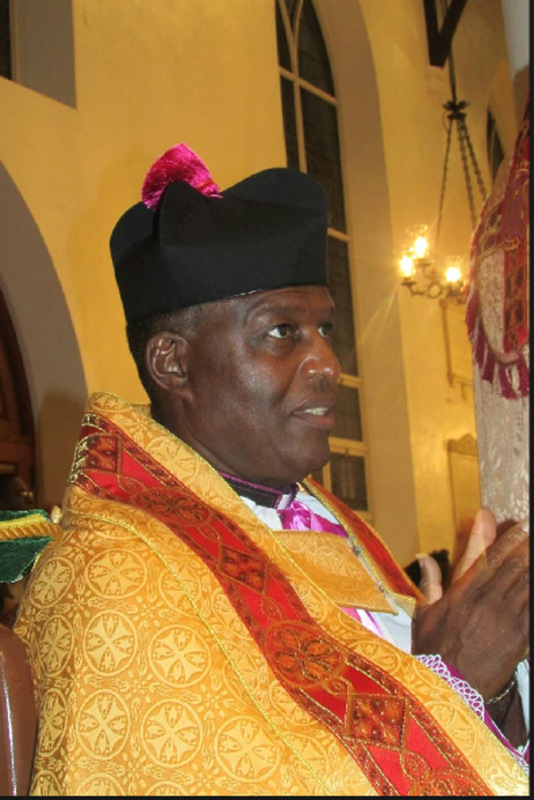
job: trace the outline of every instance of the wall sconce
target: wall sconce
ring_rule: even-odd
[[[440,258],[438,248],[443,212],[453,126],[455,123],[459,144],[464,178],[466,186],[470,210],[472,229],[476,228],[477,220],[471,183],[470,164],[476,177],[483,203],[487,195],[481,173],[467,127],[466,114],[467,101],[457,101],[452,45],[448,57],[451,94],[453,98],[443,105],[448,120],[447,138],[434,249],[429,248],[428,226],[420,226],[416,231],[408,232],[410,240],[399,261],[401,276],[401,285],[407,287],[412,295],[418,295],[433,299],[440,298],[446,303],[452,301],[459,303],[465,302],[466,286],[466,271],[461,256],[449,256],[444,259]],[[447,0],[442,0],[444,16],[448,6]]]
[[[411,231],[411,242],[398,262],[402,276],[401,285],[407,287],[412,295],[424,296],[433,299],[441,298],[446,301],[464,302],[466,283],[463,259],[459,256],[449,256],[443,262],[436,253],[430,249],[427,226],[421,224],[415,233]]]

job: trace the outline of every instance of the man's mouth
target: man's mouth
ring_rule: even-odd
[[[334,405],[323,406],[319,406],[301,407],[293,412],[293,416],[306,423],[314,427],[326,430],[332,429],[335,424]]]

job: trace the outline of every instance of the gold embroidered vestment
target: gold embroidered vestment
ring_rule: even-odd
[[[384,611],[391,606],[340,537],[312,532],[308,552],[300,533],[269,530],[209,465],[137,407],[101,393],[90,399],[63,508],[61,540],[47,547],[32,574],[16,628],[28,648],[34,673],[40,725],[31,794],[181,795],[247,795],[528,794],[528,781],[512,757],[456,693],[422,664],[366,629],[340,609],[338,604]],[[321,496],[365,552],[367,561],[388,594],[410,610],[417,595],[373,530],[332,498]]]

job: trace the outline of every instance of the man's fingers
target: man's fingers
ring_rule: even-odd
[[[529,564],[528,521],[523,521],[515,525],[499,536],[496,540],[477,561],[473,567],[473,576],[474,584],[481,586],[489,582],[496,591],[498,586],[501,591],[507,591],[507,584],[517,579],[518,574],[522,572]]]
[[[529,537],[529,527],[528,520],[523,520],[522,522],[515,525],[510,528],[497,539],[488,549],[486,555],[488,564],[496,571],[513,551],[521,545]]]
[[[442,576],[440,568],[438,564],[432,556],[425,554],[416,554],[421,568],[421,575],[420,588],[427,600],[429,604],[433,603],[440,599],[443,595],[442,582]]]
[[[468,538],[465,550],[454,571],[452,580],[453,582],[462,576],[476,561],[495,540],[497,532],[496,520],[493,512],[486,508],[480,508],[477,513],[475,518],[474,523]]]
[[[492,591],[502,592],[506,604],[512,608],[523,605],[524,598],[529,596],[530,573],[529,566],[529,541],[523,540],[503,561],[491,582]]]

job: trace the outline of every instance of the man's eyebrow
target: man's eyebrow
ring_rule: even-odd
[[[267,316],[271,314],[278,314],[282,315],[287,314],[302,314],[306,312],[307,308],[306,304],[290,305],[283,304],[281,305],[275,305],[261,306],[257,308],[250,309],[246,314],[245,321],[248,321],[252,316],[257,317]],[[329,305],[324,308],[324,313],[334,317],[335,314],[335,307],[330,305]]]
[[[302,304],[298,305],[287,305],[284,304],[280,305],[272,305],[261,307],[257,310],[257,314],[284,313],[297,313],[305,311],[306,306]]]

